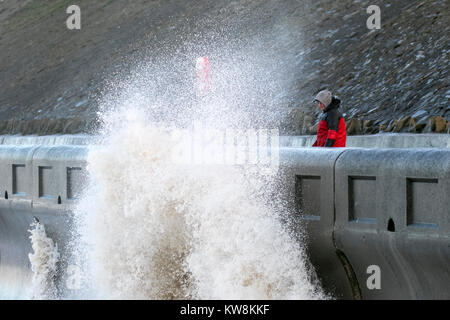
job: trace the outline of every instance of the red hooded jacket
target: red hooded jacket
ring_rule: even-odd
[[[340,100],[334,97],[333,96],[331,104],[323,111],[319,118],[319,121],[316,141],[313,145],[313,147],[345,147],[346,143],[346,131],[345,120],[341,114],[338,109],[340,105]]]

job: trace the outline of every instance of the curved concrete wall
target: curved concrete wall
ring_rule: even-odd
[[[299,149],[281,149],[280,160],[281,170],[280,175],[287,189],[285,191],[288,195],[287,203],[291,205],[291,211],[295,213],[306,234],[307,251],[311,261],[321,279],[323,286],[336,297],[348,299],[352,298],[352,289],[348,282],[344,267],[337,256],[333,239],[334,215],[334,170],[335,162],[345,150],[341,148],[323,149],[325,148]]]
[[[347,147],[380,148],[450,148],[450,134],[431,134],[386,133],[382,134],[357,136],[347,136]],[[0,145],[26,145],[30,146],[35,145],[88,145],[96,142],[97,136],[82,134],[76,135],[59,135],[37,136],[7,135],[0,135]],[[280,136],[280,146],[296,148],[305,147],[311,147],[317,136]]]
[[[56,147],[0,146],[0,299],[15,299],[28,297],[25,289],[30,287],[31,279],[31,269],[28,254],[32,252],[28,229],[36,216],[44,224],[48,235],[57,243],[63,257],[69,237],[68,227],[71,219],[70,210],[82,188],[86,163],[87,147],[62,146]],[[61,260],[60,267],[64,268],[66,261]]]
[[[380,148],[450,148],[450,134],[408,134],[404,133],[400,134],[382,133],[384,134],[355,136],[348,136],[346,147]],[[316,136],[280,136],[280,146],[287,147],[311,147],[316,139]]]
[[[450,149],[364,149],[282,148],[280,156],[280,175],[288,189],[286,195],[291,201],[296,217],[305,228],[308,254],[325,288],[339,298],[375,299],[382,298],[450,298],[450,214]],[[87,146],[43,146],[39,147],[23,146],[0,146],[0,298],[23,298],[23,290],[30,282],[31,272],[27,254],[31,252],[28,228],[35,215],[45,224],[49,236],[57,242],[63,252],[67,243],[71,209],[82,189],[86,167]],[[366,284],[370,276],[366,270],[373,265],[379,267],[381,288],[369,289]]]
[[[450,150],[380,150],[347,150],[337,161],[335,167],[335,210],[336,214],[335,235],[336,247],[345,253],[353,267],[364,298],[375,299],[394,299],[399,297],[409,299],[450,299],[450,226]],[[369,290],[366,284],[368,278],[367,269],[370,265],[379,266],[381,275],[381,289]]]
[[[48,135],[44,136],[26,135],[25,136],[19,135],[0,135],[0,145],[8,145],[23,146],[27,145],[29,146],[44,145],[48,146],[52,145],[88,145],[94,141],[95,141],[96,136],[84,134],[71,135],[67,134],[65,135]]]
[[[285,148],[280,157],[286,178],[290,180],[291,195],[295,197],[296,210],[307,229],[309,254],[326,288],[341,298],[386,299],[450,299],[450,293],[450,204],[450,149],[332,149],[328,150],[311,148],[297,149]],[[380,287],[373,288],[374,280],[378,274]],[[374,265],[379,270],[373,272]],[[346,283],[341,279],[345,277]]]

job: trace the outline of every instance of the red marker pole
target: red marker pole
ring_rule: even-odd
[[[208,58],[206,57],[198,57],[196,63],[196,90],[197,94],[203,96],[207,94],[210,89],[211,85],[210,80],[211,82],[210,73],[210,63]]]

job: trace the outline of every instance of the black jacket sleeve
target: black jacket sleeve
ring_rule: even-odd
[[[329,111],[328,112],[327,118],[328,130],[328,134],[326,142],[324,146],[325,147],[332,147],[336,141],[337,133],[339,125],[339,113],[337,109],[333,109]]]
[[[335,143],[335,139],[332,139],[328,138],[325,143],[324,147],[333,147],[334,143]]]

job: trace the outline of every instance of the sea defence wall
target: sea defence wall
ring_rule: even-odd
[[[419,134],[397,133],[382,133],[384,134],[353,136],[347,136],[347,147],[378,148],[450,148],[450,134]],[[0,145],[88,145],[97,141],[96,136],[92,135],[81,134],[73,135],[65,134],[63,135],[32,136],[12,135],[0,135]],[[280,147],[289,147],[294,148],[311,147],[317,136],[305,135],[303,136],[280,136],[279,143]]]
[[[324,287],[338,298],[385,299],[450,298],[450,237],[450,149],[373,149],[351,148],[334,149],[316,148],[281,148],[280,153],[280,174],[287,188],[286,195],[292,201],[293,213],[306,232],[307,251]],[[12,146],[2,145],[0,151],[0,298],[22,298],[31,280],[31,272],[28,255],[32,250],[27,230],[35,216],[45,225],[48,234],[63,252],[67,246],[72,209],[85,184],[87,146]]]
[[[380,134],[355,136],[348,136],[347,139],[346,147],[379,148],[450,148],[450,134],[418,134],[396,133],[384,133]],[[311,147],[316,140],[316,136],[309,136],[280,136],[280,146],[287,147],[293,147],[297,148],[302,147]]]
[[[62,257],[64,257],[70,237],[71,211],[82,189],[86,167],[87,147],[77,146],[0,146],[0,299],[23,299],[29,297],[26,289],[30,288],[32,273],[28,254],[32,252],[29,229],[36,216],[45,227],[47,235],[57,243]],[[59,263],[59,269],[66,268],[66,262],[63,258]]]
[[[371,149],[349,148],[335,149],[297,148],[282,149],[280,157],[284,175],[288,182],[290,197],[295,199],[295,210],[306,228],[308,253],[325,287],[339,298],[374,299],[450,299],[450,288],[447,284],[450,280],[450,149]]]

